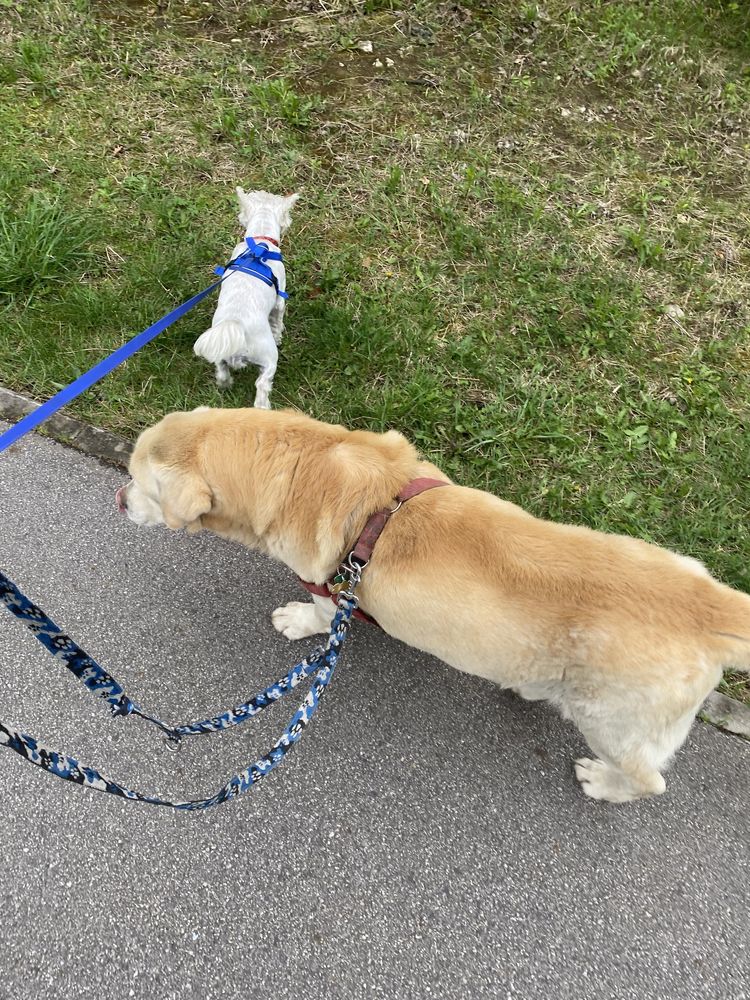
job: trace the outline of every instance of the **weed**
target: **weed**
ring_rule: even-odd
[[[58,198],[51,199],[44,194],[32,192],[16,208],[6,199],[0,202],[0,296],[8,301],[23,305],[34,292],[50,291],[53,284],[77,280],[92,261],[93,225],[76,210],[65,206]]]
[[[314,113],[322,107],[322,99],[317,95],[303,96],[298,93],[283,79],[272,79],[255,84],[251,91],[259,109],[268,116],[278,118],[296,128],[308,128],[312,123]]]

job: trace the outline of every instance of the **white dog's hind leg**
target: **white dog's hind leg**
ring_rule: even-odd
[[[271,368],[264,368],[255,383],[256,389],[256,395],[253,406],[256,408],[270,409],[270,394],[276,369],[276,365]]]
[[[278,346],[281,342],[284,328],[283,319],[286,304],[284,299],[279,296],[274,307],[269,315],[269,322],[274,340]]]
[[[291,640],[305,638],[319,632],[328,633],[335,608],[331,602],[327,601],[328,609],[317,603],[290,602],[286,605],[276,609],[272,614],[272,622],[275,629]]]
[[[216,364],[216,381],[220,390],[229,389],[233,384],[233,378],[228,364],[224,361],[221,361]]]
[[[275,343],[271,342],[264,346],[263,352],[256,352],[252,360],[261,367],[261,371],[256,381],[256,393],[254,404],[256,408],[270,409],[270,394],[278,360],[278,352]]]

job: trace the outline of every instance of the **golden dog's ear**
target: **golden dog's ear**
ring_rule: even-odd
[[[187,527],[189,531],[195,524],[194,530],[200,529],[196,523],[201,516],[209,512],[212,506],[212,494],[208,485],[202,477],[195,472],[171,469],[160,475],[160,494],[159,499],[165,523],[171,529],[178,530]]]

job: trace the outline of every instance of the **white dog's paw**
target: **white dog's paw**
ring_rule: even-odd
[[[325,615],[315,603],[291,602],[286,605],[275,610],[272,614],[272,623],[274,628],[290,640],[305,638],[318,632],[327,632],[331,621],[325,620]]]

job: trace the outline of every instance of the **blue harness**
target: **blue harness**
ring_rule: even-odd
[[[119,683],[54,623],[43,610],[31,602],[5,574],[0,573],[0,599],[14,616],[26,625],[42,645],[95,695],[108,703],[113,715],[137,715],[164,731],[169,746],[175,750],[183,738],[221,731],[251,719],[295,688],[314,672],[311,688],[282,734],[269,751],[240,773],[232,777],[213,795],[203,799],[174,802],[140,793],[123,786],[73,758],[45,747],[34,737],[0,723],[0,746],[5,746],[29,762],[60,778],[127,799],[187,811],[203,810],[240,796],[277,767],[295,744],[312,718],[331,678],[358,602],[354,592],[362,570],[345,565],[341,568],[349,585],[337,597],[337,607],[327,643],[293,666],[287,674],[249,700],[214,717],[190,724],[172,726],[144,712],[125,692]]]
[[[284,261],[280,251],[273,251],[264,243],[258,243],[251,237],[247,236],[245,239],[248,249],[228,263],[225,267],[217,266],[213,272],[223,277],[229,269],[254,276],[275,289],[277,295],[283,299],[288,299],[287,293],[280,290],[276,276],[266,262],[270,260],[277,261]]]

